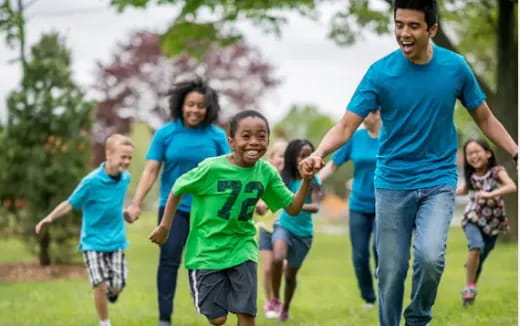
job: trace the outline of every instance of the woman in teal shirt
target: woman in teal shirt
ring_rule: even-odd
[[[352,259],[360,291],[366,307],[373,307],[376,300],[373,282],[373,274],[370,267],[370,241],[371,235],[374,260],[377,266],[377,254],[375,248],[375,227],[375,204],[374,173],[376,166],[376,159],[378,147],[378,137],[381,124],[379,110],[374,110],[364,120],[365,129],[359,129],[353,135],[350,141],[346,143],[334,154],[332,158],[320,172],[319,177],[323,181],[336,171],[340,165],[350,160],[353,162],[354,172],[352,189],[349,200],[349,229],[352,248]]]

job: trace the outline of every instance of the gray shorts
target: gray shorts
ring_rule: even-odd
[[[220,317],[227,316],[228,312],[237,313],[248,314],[255,317],[257,313],[257,264],[252,261],[247,261],[242,264],[221,270],[189,270],[189,280],[191,292],[197,311],[211,320]]]
[[[123,249],[118,251],[108,252],[87,251],[83,252],[83,256],[87,269],[90,282],[93,288],[105,281],[107,281],[110,288],[117,289],[125,288],[128,272],[128,268]]]
[[[276,240],[282,240],[286,242],[288,246],[288,250],[286,259],[288,264],[292,267],[298,269],[302,266],[303,262],[311,247],[313,237],[301,237],[294,235],[284,228],[279,224],[274,224],[274,230],[272,236],[272,240],[273,244]]]
[[[268,231],[261,227],[260,226],[258,241],[259,250],[264,250],[271,251],[273,250],[272,239],[272,233]]]

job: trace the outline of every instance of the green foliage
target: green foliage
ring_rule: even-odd
[[[8,46],[14,47],[16,42],[20,39],[20,33],[19,26],[23,25],[23,16],[18,12],[11,7],[11,0],[4,0],[0,5],[0,33],[5,33],[5,39]]]
[[[74,218],[57,220],[39,236],[34,235],[34,228],[37,222],[52,210],[58,203],[67,198],[86,171],[90,156],[90,146],[89,133],[93,103],[83,100],[83,94],[71,79],[70,54],[57,34],[43,35],[39,42],[32,47],[31,58],[27,63],[21,87],[10,94],[7,100],[8,122],[0,136],[0,150],[4,159],[0,160],[0,188],[0,200],[4,208],[16,216],[17,232],[34,252],[39,252],[42,263],[47,263],[51,260],[67,260],[76,245],[81,219],[75,214]]]
[[[314,0],[280,0],[276,1],[268,0],[243,1],[215,0],[191,0],[187,1],[171,0],[157,0],[156,4],[175,5],[181,9],[168,30],[163,36],[163,49],[166,54],[174,56],[184,53],[199,59],[215,45],[223,47],[242,39],[242,35],[235,27],[236,22],[241,19],[246,19],[258,26],[265,31],[279,34],[282,25],[286,22],[286,18],[280,13],[284,10],[295,10],[308,17],[313,13],[314,5]],[[110,4],[122,12],[128,7],[146,8],[153,1],[147,0],[112,0]]]

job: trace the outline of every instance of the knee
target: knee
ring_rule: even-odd
[[[419,266],[427,271],[430,270],[437,270],[440,266],[440,268],[444,267],[445,258],[444,260],[445,253],[443,249],[429,249],[418,253],[415,257],[415,259]]]
[[[213,319],[209,319],[208,317],[208,321],[213,325],[218,326],[222,325],[226,322],[227,318],[227,316],[221,316],[223,317],[218,317]]]
[[[273,264],[279,265],[283,263],[286,257],[284,256],[286,256],[283,252],[277,251],[273,251]]]
[[[265,264],[263,267],[263,271],[264,275],[271,275],[272,273],[272,264]]]

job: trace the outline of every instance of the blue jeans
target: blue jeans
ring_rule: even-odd
[[[160,255],[159,264],[157,272],[157,286],[159,313],[159,320],[166,321],[170,322],[173,311],[173,301],[176,288],[178,269],[180,265],[183,250],[187,237],[189,229],[189,212],[184,212],[176,210],[173,222],[168,239],[164,245],[160,249]],[[160,223],[165,207],[160,207],[158,219]]]
[[[404,312],[404,317],[408,326],[424,326],[432,319],[432,307],[435,301],[438,287],[445,264],[446,244],[449,226],[453,215],[455,195],[455,185],[442,185],[434,187],[414,190],[398,191],[382,189],[376,189],[376,246],[379,259],[377,270],[379,305],[379,318],[381,326],[398,326],[400,321],[403,303],[404,285],[409,265],[410,249],[413,233],[413,253],[414,257],[412,281],[411,302]]]
[[[350,210],[349,217],[349,230],[352,249],[352,260],[362,298],[368,303],[375,303],[376,299],[373,283],[373,275],[370,268],[370,247],[372,248],[376,267],[378,259],[375,246],[375,236],[373,239],[372,246],[370,246],[370,239],[373,232],[375,235],[375,213],[364,213]]]

